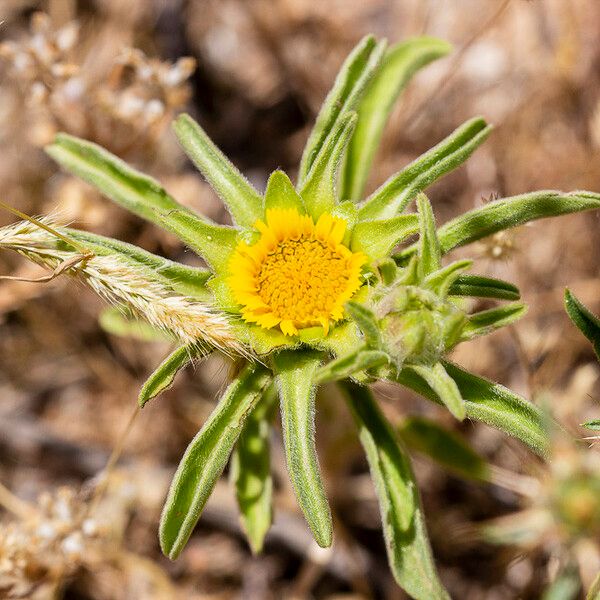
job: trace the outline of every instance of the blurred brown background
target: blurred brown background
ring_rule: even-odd
[[[0,198],[30,214],[57,213],[62,220],[194,265],[198,261],[170,236],[114,207],[90,188],[59,171],[40,149],[60,130],[94,140],[161,180],[177,199],[218,220],[226,218],[218,201],[178,148],[168,125],[174,113],[187,109],[260,189],[276,166],[294,174],[310,126],[344,56],[368,31],[395,42],[424,32],[453,42],[455,54],[425,69],[412,81],[387,129],[371,182],[375,186],[474,115],[481,114],[498,128],[465,166],[429,190],[440,223],[491,198],[543,188],[600,190],[600,4],[595,0],[206,0],[0,0]],[[241,535],[233,495],[224,482],[220,484],[182,558],[173,564],[160,556],[156,534],[160,508],[169,478],[185,447],[208,414],[227,377],[227,365],[216,358],[182,375],[170,391],[145,409],[125,441],[124,454],[102,498],[100,516],[88,524],[89,480],[100,472],[122,436],[141,383],[169,350],[169,344],[120,338],[104,332],[97,321],[103,304],[87,290],[61,278],[49,284],[1,283],[0,296],[0,483],[48,516],[48,528],[28,526],[28,506],[1,490],[0,532],[0,597],[123,599],[404,598],[388,572],[373,489],[348,416],[333,394],[323,394],[318,407],[319,451],[336,520],[336,542],[332,551],[317,551],[295,505],[286,477],[279,436],[272,441],[276,489],[276,523],[263,556],[252,557]],[[531,311],[516,328],[459,348],[454,359],[474,371],[495,379],[530,398],[543,398],[568,427],[600,415],[598,373],[589,345],[569,323],[562,310],[562,290],[567,284],[592,308],[600,313],[600,214],[594,213],[544,221],[475,246],[476,271],[517,282]],[[417,457],[415,464],[440,572],[453,597],[468,599],[538,598],[547,581],[552,551],[546,546],[526,555],[478,542],[472,524],[518,509],[519,497],[501,488],[462,482]],[[521,473],[535,468],[525,451],[494,431],[469,423],[458,427],[442,411],[398,388],[381,388],[381,403],[394,421],[413,413],[428,414],[463,432],[493,463]],[[39,270],[6,253],[0,254],[1,273],[33,277]],[[19,565],[2,560],[24,546]],[[15,220],[4,212],[0,224]]]

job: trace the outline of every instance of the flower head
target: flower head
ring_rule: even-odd
[[[343,319],[345,302],[351,298],[361,285],[360,271],[367,258],[362,252],[353,252],[342,243],[347,224],[343,219],[323,213],[315,223],[310,216],[300,214],[294,209],[272,209],[267,211],[265,222],[258,220],[255,225],[262,235],[254,245],[240,242],[230,262],[229,282],[236,299],[243,308],[242,315],[245,321],[255,323],[266,329],[278,326],[285,335],[297,334],[299,328],[321,325],[326,336],[331,322]]]

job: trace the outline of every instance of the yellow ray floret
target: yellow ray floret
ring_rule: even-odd
[[[273,209],[266,211],[265,222],[258,220],[255,226],[262,236],[254,245],[240,242],[231,260],[228,282],[236,300],[241,305],[244,321],[256,323],[266,329],[278,326],[285,335],[296,335],[301,328],[321,325],[326,336],[331,323],[343,319],[343,306],[361,286],[361,268],[366,261],[364,253],[354,253],[342,244],[347,222],[328,214],[321,215],[316,223],[308,215],[301,215],[294,209]]]

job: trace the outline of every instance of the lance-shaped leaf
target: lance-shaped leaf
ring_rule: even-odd
[[[462,420],[466,417],[466,410],[465,403],[463,399],[456,383],[447,372],[442,364],[439,362],[433,365],[412,365],[405,368],[413,371],[425,381],[443,403],[457,419]]]
[[[361,442],[365,450],[378,497],[389,564],[396,581],[409,595],[417,600],[444,600],[450,599],[438,578],[426,530],[417,487],[408,456],[395,435],[393,430],[377,406],[368,388],[347,382],[342,386],[357,425]]]
[[[82,243],[97,256],[105,256],[117,254],[126,259],[133,261],[151,269],[155,275],[161,278],[177,292],[203,300],[208,300],[212,297],[206,285],[212,274],[207,270],[189,266],[166,259],[144,250],[135,245],[129,244],[112,238],[99,235],[66,227],[57,227],[58,231]],[[64,243],[58,240],[57,245],[61,249]]]
[[[172,126],[182,146],[193,162],[213,188],[227,207],[235,222],[242,227],[251,227],[262,214],[262,198],[249,182],[212,141],[197,122],[188,115],[184,114],[178,117]]]
[[[288,469],[297,499],[317,543],[322,547],[329,547],[332,542],[332,524],[330,511],[320,474],[315,445],[314,415],[315,390],[314,377],[321,360],[320,354],[309,352],[302,353],[297,351],[282,351],[273,358],[273,365],[280,397],[283,434]]]
[[[572,321],[576,326],[592,344],[599,361],[600,359],[600,318],[594,314],[585,306],[566,288],[564,299],[566,311]]]
[[[482,481],[489,481],[491,474],[489,465],[483,457],[472,448],[462,436],[443,427],[434,421],[420,416],[406,418],[399,428],[400,437],[409,448],[424,454],[444,468],[461,477]]]
[[[351,249],[355,252],[361,251],[372,260],[382,259],[390,254],[394,247],[411,235],[415,234],[419,229],[419,221],[417,215],[407,214],[394,217],[389,219],[370,221],[361,221],[354,228],[351,243]]]
[[[386,352],[362,348],[350,354],[331,361],[318,370],[315,376],[315,381],[319,384],[341,380],[354,376],[359,373],[391,363],[391,359]]]
[[[193,361],[210,353],[211,349],[197,344],[190,344],[178,348],[170,354],[165,359],[154,371],[148,378],[141,388],[138,398],[138,405],[143,408],[148,401],[156,397],[170,387],[173,383],[177,373]]]
[[[478,312],[470,315],[461,333],[460,341],[466,341],[480,336],[487,335],[497,329],[507,326],[521,318],[527,311],[527,305],[517,302]]]
[[[451,52],[451,47],[447,42],[429,37],[418,37],[392,47],[388,51],[374,76],[357,108],[359,119],[349,150],[344,175],[345,180],[343,197],[359,201],[363,193],[374,156],[390,113],[396,101],[408,82],[417,71],[433,61]]]
[[[600,419],[596,419],[581,424],[581,426],[593,431],[600,431]]]
[[[503,386],[472,374],[449,362],[443,362],[447,372],[457,385],[465,404],[468,417],[479,420],[521,440],[539,454],[543,456],[547,453],[548,443],[548,436],[545,417],[537,407]],[[429,386],[425,380],[410,369],[404,369],[394,376],[395,381],[415,391],[426,398],[443,405],[443,403],[437,393]]]
[[[425,278],[423,282],[423,287],[431,290],[441,297],[446,297],[453,284],[460,276],[463,271],[471,267],[473,261],[469,260],[458,260],[432,273]]]
[[[188,447],[174,476],[162,514],[159,533],[161,548],[164,554],[173,560],[177,558],[189,538],[214,487],[226,464],[234,445],[240,434],[246,417],[262,394],[270,379],[269,372],[259,364],[249,364],[230,385],[207,421]]]
[[[417,198],[417,203],[420,227],[419,246],[419,256],[418,269],[420,278],[422,279],[441,268],[441,252],[436,230],[436,226],[435,219],[431,205],[427,197],[423,194],[419,194]]]
[[[354,321],[358,325],[364,336],[367,347],[374,349],[381,349],[383,346],[380,327],[375,315],[369,308],[356,302],[350,301],[345,306],[347,313]]]
[[[502,280],[479,275],[467,274],[461,274],[452,284],[448,292],[449,296],[459,296],[489,298],[495,299],[512,301],[520,299],[520,292],[518,288],[511,283]]]
[[[337,121],[331,133],[326,140],[299,192],[310,215],[316,220],[323,212],[332,210],[338,201],[337,187],[340,166],[346,148],[353,131],[357,118],[356,113],[348,112]]]
[[[273,482],[270,469],[270,442],[271,422],[276,405],[277,395],[273,386],[265,393],[263,397],[247,418],[233,454],[230,467],[231,479],[234,484],[243,527],[245,531],[253,553],[259,553],[262,549],[265,537],[271,525],[273,513],[272,504]]]
[[[443,254],[455,248],[466,245],[500,231],[515,227],[539,219],[590,210],[600,209],[600,194],[584,191],[566,193],[545,190],[497,200],[466,213],[450,221],[439,228],[438,235]],[[418,249],[415,244],[397,255],[397,259],[403,262]]]
[[[354,109],[361,97],[369,81],[378,67],[385,51],[386,42],[377,42],[373,36],[365,36],[346,59],[337,76],[334,84],[323,104],[304,150],[301,162],[299,176],[299,186],[303,184],[312,166],[339,118],[349,111]]]
[[[457,168],[468,159],[478,146],[487,138],[491,131],[491,127],[481,118],[476,118],[467,122],[456,130],[439,144],[421,156],[397,174],[393,176],[368,197],[362,205],[359,213],[361,219],[374,219],[389,218],[403,211],[408,204],[419,192],[424,190],[442,176]]]
[[[287,174],[280,170],[276,170],[270,175],[265,193],[264,204],[264,210],[279,209],[289,209],[293,207],[301,214],[305,212],[303,200],[295,189]]]
[[[212,267],[221,267],[228,256],[225,251],[234,248],[237,234],[234,229],[211,223],[178,203],[163,189],[157,181],[135,170],[117,157],[95,144],[64,134],[59,134],[54,143],[45,149],[61,166],[97,188],[108,197],[131,212],[171,232],[204,258]]]

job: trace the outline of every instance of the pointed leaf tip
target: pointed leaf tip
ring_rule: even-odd
[[[240,435],[246,416],[250,413],[271,379],[269,372],[259,364],[248,364],[236,379],[229,386],[213,412],[188,447],[174,476],[162,513],[159,532],[160,545],[164,554],[173,560],[177,558],[185,546],[219,477],[224,469],[234,445]]]
[[[356,201],[361,198],[372,162],[386,123],[393,107],[404,88],[416,72],[433,61],[446,55],[451,51],[451,46],[445,41],[425,36],[411,39],[389,48],[368,86],[364,95],[357,107],[359,119],[348,150],[348,157],[344,172],[344,188],[343,197]]]
[[[230,469],[231,480],[234,484],[242,523],[251,548],[254,554],[260,553],[263,547],[265,537],[272,523],[273,511],[272,503],[273,487],[270,464],[270,445],[271,423],[277,398],[274,386],[270,386],[254,409],[248,416],[232,457]]]
[[[570,290],[566,288],[564,296],[565,308],[569,317],[573,323],[592,344],[599,361],[600,361],[600,318],[591,312],[584,304],[580,302]]]
[[[361,443],[364,447],[378,499],[389,565],[397,582],[415,600],[450,600],[438,577],[426,529],[417,486],[408,456],[390,424],[381,412],[368,388],[359,386],[351,382],[341,384],[358,429]]]
[[[139,406],[143,408],[148,401],[156,397],[169,388],[173,383],[178,372],[196,359],[210,353],[210,348],[203,348],[196,344],[180,347],[170,354],[148,378],[141,388],[138,399]]]
[[[441,249],[437,234],[435,218],[430,202],[425,194],[420,193],[417,197],[418,218],[420,223],[419,256],[418,268],[420,278],[423,279],[440,268],[441,264]]]
[[[236,223],[243,227],[251,227],[257,219],[262,216],[262,197],[242,174],[213,142],[198,123],[187,114],[182,114],[173,122],[173,128],[184,150],[225,204]]]
[[[360,205],[360,217],[364,219],[375,219],[388,218],[402,212],[418,193],[424,190],[441,177],[457,168],[467,160],[473,153],[488,137],[492,129],[482,118],[475,118],[466,122],[438,144],[399,172],[391,177],[376,190]]]
[[[281,209],[289,209],[294,208],[302,215],[305,211],[304,202],[294,187],[286,173],[280,170],[276,170],[270,176],[267,185],[264,202],[264,210]]]
[[[283,351],[273,358],[275,380],[279,391],[284,442],[288,469],[297,499],[317,543],[322,547],[328,547],[332,544],[333,534],[331,515],[320,472],[315,444],[314,422],[315,388],[314,382],[316,371],[321,361],[321,355],[315,352]]]
[[[310,171],[326,140],[337,125],[339,120],[349,111],[354,110],[365,90],[368,83],[378,68],[385,51],[386,41],[378,42],[373,35],[366,35],[356,46],[345,60],[337,76],[333,86],[326,98],[317,117],[315,125],[310,135],[304,150],[301,162],[299,176],[299,188],[303,185]]]
[[[437,395],[456,419],[463,420],[466,416],[466,409],[464,400],[456,383],[448,373],[442,364],[438,362],[434,365],[430,366],[422,365],[412,365],[408,367],[424,379],[431,388]]]

